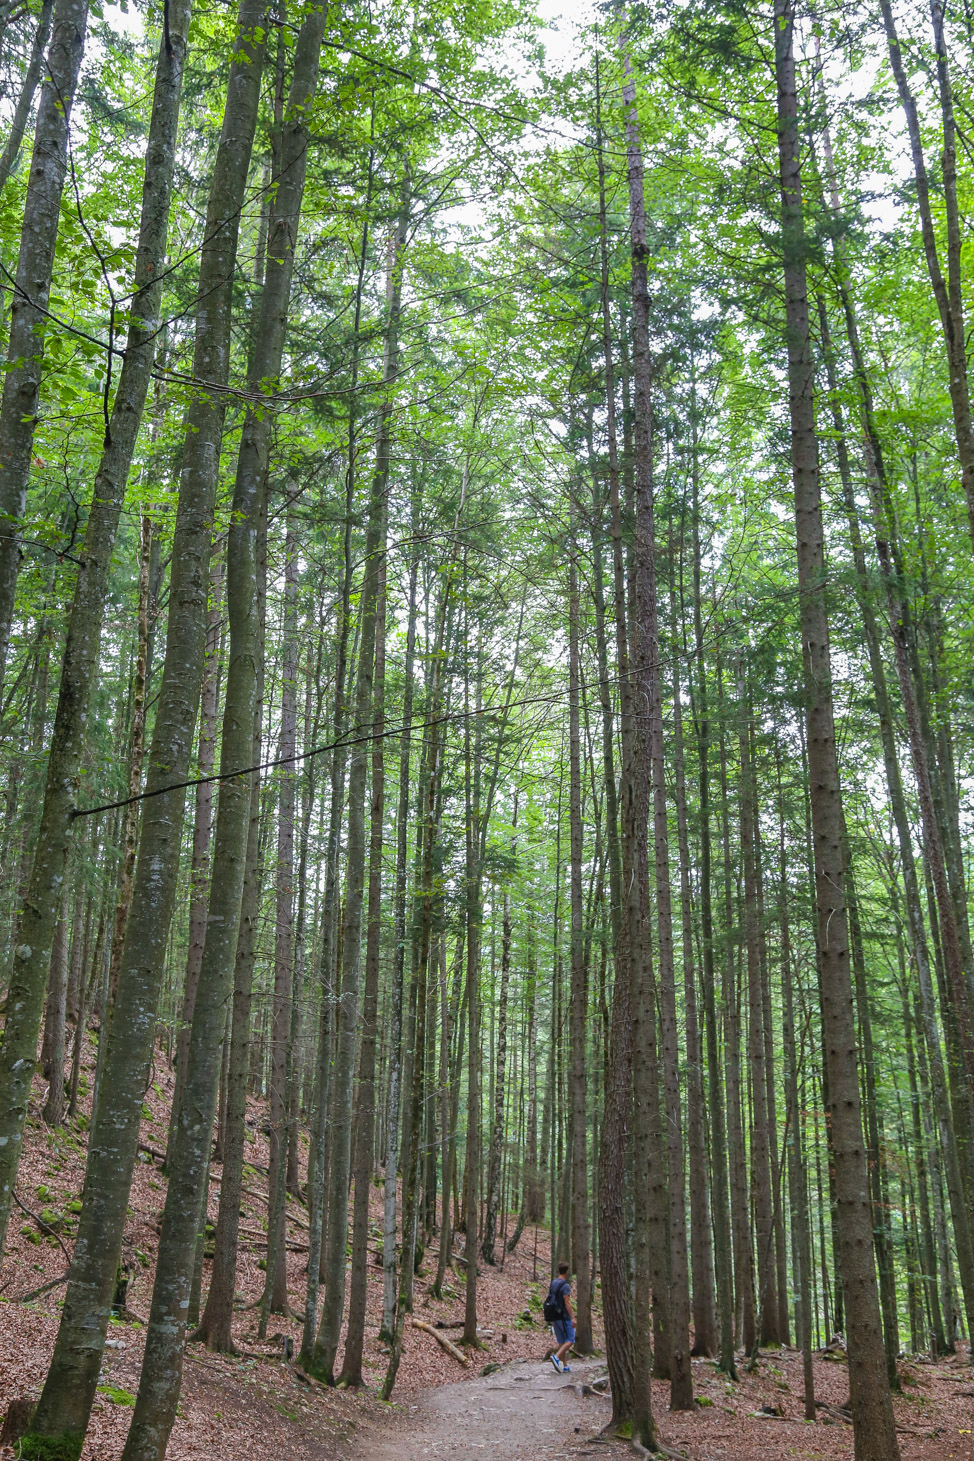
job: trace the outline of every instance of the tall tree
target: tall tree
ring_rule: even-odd
[[[850,1393],[857,1461],[887,1461],[900,1456],[886,1371],[871,1239],[872,1226],[860,1105],[842,849],[842,805],[836,752],[818,448],[814,410],[814,368],[811,351],[804,231],[798,100],[794,56],[795,15],[792,0],[775,0],[774,27],[779,173],[781,192],[792,471],[794,490],[813,836],[824,1043],[829,1085],[829,1110],[835,1165],[841,1269],[850,1347]]]

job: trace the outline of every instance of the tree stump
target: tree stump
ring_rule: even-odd
[[[0,1446],[16,1446],[27,1432],[34,1412],[35,1402],[26,1395],[14,1399],[9,1403],[0,1433]]]

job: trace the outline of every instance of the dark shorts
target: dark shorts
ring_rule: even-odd
[[[574,1326],[571,1321],[566,1318],[555,1321],[552,1326],[555,1338],[559,1346],[565,1343],[574,1341],[575,1335],[575,1331]]]

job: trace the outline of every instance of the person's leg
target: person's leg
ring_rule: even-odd
[[[567,1368],[567,1357],[575,1337],[574,1328],[568,1321],[563,1320],[555,1334],[561,1342],[556,1352],[559,1361]]]

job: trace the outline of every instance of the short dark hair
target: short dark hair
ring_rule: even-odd
[[[567,1262],[563,1262],[558,1265],[558,1273],[562,1275],[567,1275],[569,1272],[569,1265]]]

